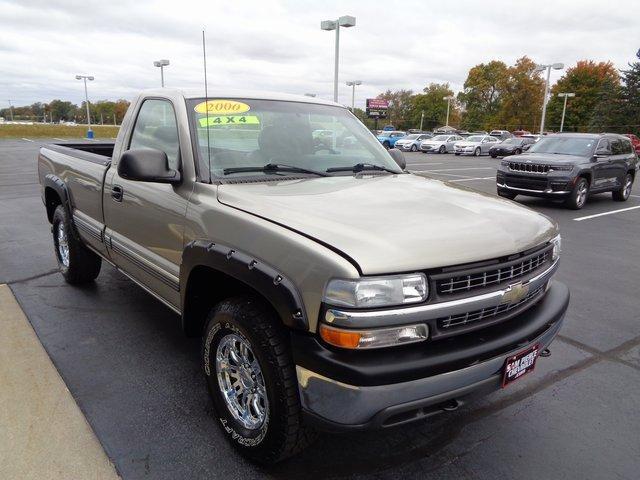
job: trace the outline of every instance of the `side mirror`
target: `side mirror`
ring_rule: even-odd
[[[402,170],[406,170],[406,161],[403,152],[398,149],[394,148],[387,151],[389,152],[389,153],[394,160]]]
[[[118,174],[123,178],[136,181],[177,184],[181,181],[181,177],[180,172],[169,167],[167,156],[165,152],[155,149],[132,149],[123,153],[118,164]]]
[[[594,155],[594,159],[605,158],[611,156],[611,151],[605,148],[599,148],[601,149],[597,149]]]

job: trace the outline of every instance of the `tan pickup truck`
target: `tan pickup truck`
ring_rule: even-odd
[[[39,179],[61,274],[73,285],[95,280],[104,260],[178,314],[185,333],[202,337],[202,364],[219,425],[234,445],[251,460],[270,464],[304,449],[317,429],[336,431],[389,428],[459,407],[469,396],[505,387],[531,370],[560,329],[569,300],[568,287],[552,279],[559,263],[560,241],[556,225],[547,218],[509,201],[408,172],[401,151],[388,150],[342,105],[308,97],[220,92],[206,99],[201,92],[163,89],[143,92],[130,106],[115,143],[49,145],[41,149],[38,160]]]

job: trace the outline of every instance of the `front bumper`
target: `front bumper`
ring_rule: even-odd
[[[303,410],[312,423],[325,430],[358,430],[389,427],[421,419],[443,409],[451,402],[475,393],[483,393],[500,388],[503,367],[508,357],[536,344],[542,349],[547,347],[559,332],[569,301],[569,292],[565,284],[553,281],[543,299],[534,306],[507,322],[482,330],[482,334],[472,333],[448,339],[392,349],[366,352],[340,352],[326,348],[315,337],[292,334],[292,343]]]
[[[507,172],[498,169],[496,180],[498,189],[535,197],[550,198],[560,198],[568,196],[572,191],[576,177],[566,177],[551,175],[530,175]]]

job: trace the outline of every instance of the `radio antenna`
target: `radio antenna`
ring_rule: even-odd
[[[206,121],[207,147],[208,166],[209,174],[209,183],[212,183],[211,162],[210,138],[209,129],[209,116],[208,91],[207,72],[206,53],[206,49],[205,30],[203,29],[202,34],[203,64],[204,64],[204,79],[205,99]]]

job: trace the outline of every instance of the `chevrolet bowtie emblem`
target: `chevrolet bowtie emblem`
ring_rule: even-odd
[[[525,298],[528,293],[529,289],[529,285],[524,285],[520,282],[513,284],[508,286],[506,290],[503,295],[501,302],[503,304],[511,304],[516,303],[520,301]]]

